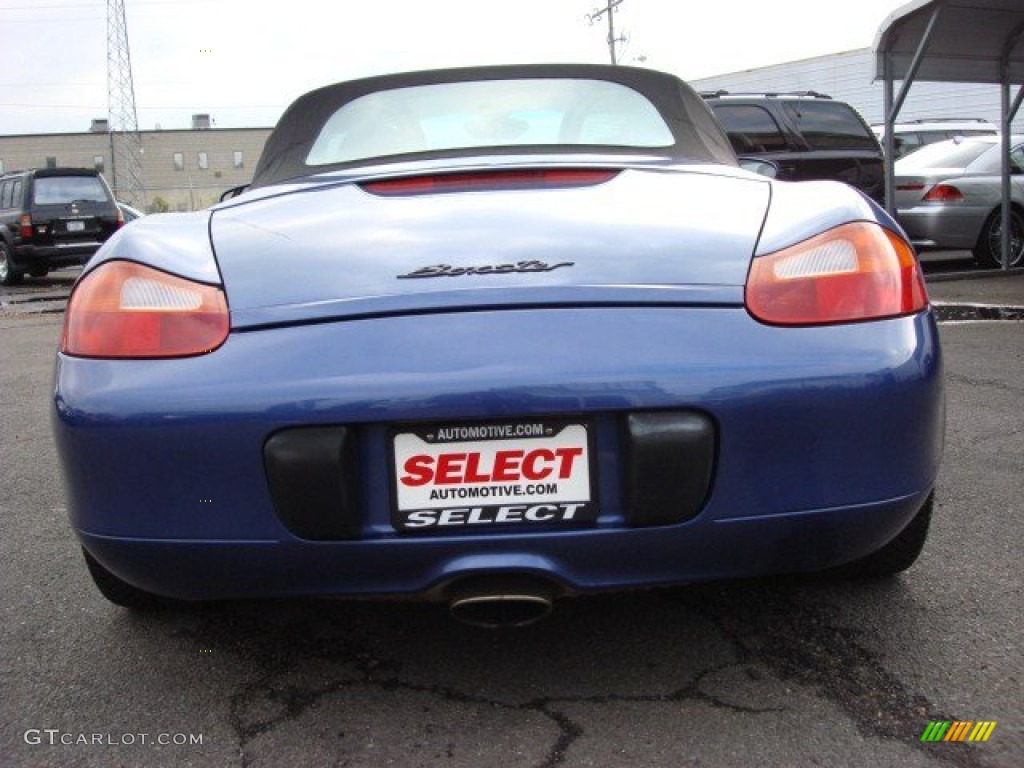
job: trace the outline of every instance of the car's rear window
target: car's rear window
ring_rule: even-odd
[[[93,202],[108,202],[108,197],[105,187],[97,176],[49,176],[36,178],[33,187],[33,196],[35,204],[43,205],[52,204],[65,204],[82,201]]]
[[[812,149],[822,150],[829,149],[879,149],[877,140],[853,109],[843,103],[825,100],[821,101],[783,101],[783,109],[794,122]]]
[[[672,133],[657,109],[647,98],[626,85],[602,80],[553,78],[442,83],[398,88],[366,95],[348,102],[327,119],[304,161],[310,166],[321,166],[408,153],[456,150],[465,148],[540,145],[592,145],[637,148],[670,147],[675,142]]]
[[[905,172],[911,170],[934,168],[965,168],[978,159],[983,154],[994,146],[992,142],[984,141],[958,140],[948,140],[927,145],[899,160],[899,170]]]

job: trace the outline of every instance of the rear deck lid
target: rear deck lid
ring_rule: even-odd
[[[494,307],[662,303],[667,304],[742,304],[744,281],[769,202],[770,184],[740,171],[696,166],[687,170],[611,168],[555,182],[543,177],[510,179],[494,169],[455,177],[384,179],[382,184],[343,183],[303,189],[215,210],[211,223],[212,238],[236,328],[324,319]]]

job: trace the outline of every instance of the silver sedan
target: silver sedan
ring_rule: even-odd
[[[898,160],[895,165],[895,176],[897,217],[918,249],[971,249],[978,263],[985,266],[999,266],[1001,249],[1000,145],[998,135],[957,138],[928,145]],[[1011,190],[1012,212],[1010,266],[1022,266],[1024,260],[1024,136],[1014,134],[1011,138]]]

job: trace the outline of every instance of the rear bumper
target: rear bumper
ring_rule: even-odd
[[[25,244],[18,245],[14,249],[13,259],[18,268],[25,269],[35,266],[44,266],[53,267],[83,264],[101,247],[102,243],[98,241],[84,241],[80,242],[61,243],[44,246]]]
[[[897,218],[915,246],[922,249],[935,248],[962,249],[973,249],[977,243],[982,227],[989,213],[988,209],[950,205],[940,206],[921,205],[913,208],[901,209],[897,212]]]
[[[741,308],[581,308],[402,316],[232,333],[225,345],[209,356],[167,361],[108,361],[58,357],[55,430],[67,484],[72,524],[94,557],[123,579],[156,593],[192,598],[298,595],[415,594],[461,574],[525,569],[582,591],[823,568],[849,561],[883,545],[910,520],[933,487],[942,451],[944,412],[941,355],[932,314],[824,328],[788,329],[760,326]],[[391,524],[391,425],[576,414],[594,423],[598,517],[592,528],[401,535]],[[264,449],[282,429],[343,426],[355,434],[358,518],[346,541],[302,538],[284,522],[271,492]],[[638,522],[630,511],[631,483],[623,427],[630,414],[687,411],[708,415],[716,434],[710,489],[695,515],[683,522]]]
[[[377,596],[428,597],[439,594],[444,585],[468,576],[506,573],[529,574],[553,582],[569,593],[693,583],[711,580],[819,570],[856,559],[880,548],[897,534],[926,502],[927,492],[870,504],[761,517],[712,520],[705,518],[677,526],[623,530],[594,530],[507,537],[481,536],[429,537],[370,542],[310,542],[287,537],[274,541],[161,540],[108,537],[78,531],[82,543],[93,556],[122,579],[149,591],[180,599],[216,599],[306,596]]]

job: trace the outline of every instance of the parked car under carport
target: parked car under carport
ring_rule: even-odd
[[[981,266],[1000,267],[1002,219],[1001,213],[1000,140],[998,136],[974,136],[949,140],[926,146],[896,162],[895,178],[897,218],[906,230],[915,246],[920,249],[970,249]],[[1011,229],[1009,267],[1022,266],[1024,259],[1024,135],[1011,136]]]

